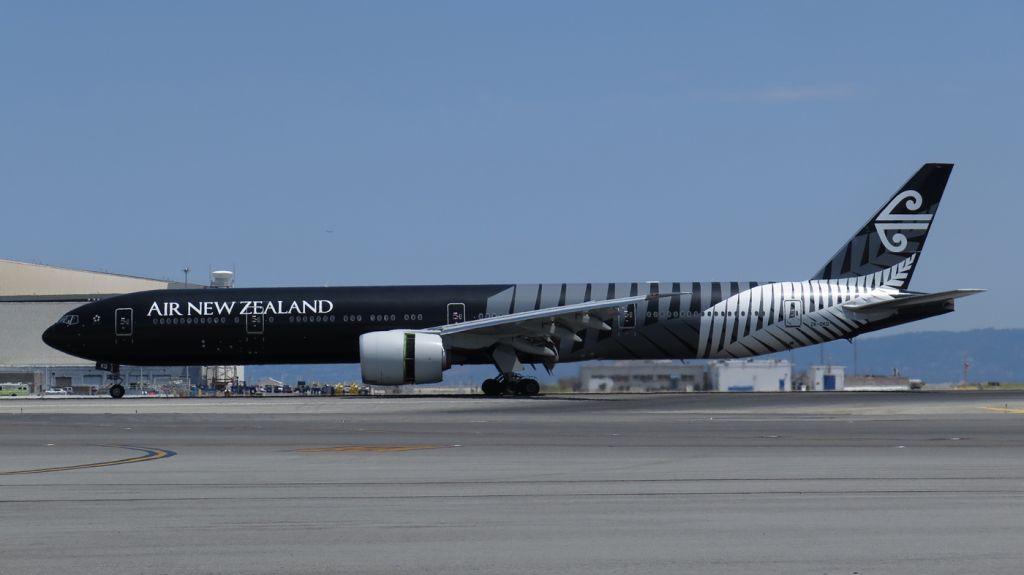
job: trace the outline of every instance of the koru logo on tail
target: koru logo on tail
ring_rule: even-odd
[[[927,230],[933,217],[931,214],[893,213],[903,202],[906,210],[913,212],[920,210],[924,204],[921,194],[914,190],[906,190],[896,195],[884,208],[875,221],[875,228],[883,245],[891,253],[901,253],[908,247],[908,239],[905,234],[898,232],[911,230]],[[892,234],[891,239],[888,232],[897,232]]]

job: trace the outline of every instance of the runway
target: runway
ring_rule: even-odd
[[[1024,393],[926,393],[714,394],[543,397],[514,399],[408,397],[157,400],[13,400],[0,403],[0,574],[218,573],[601,573],[1019,573],[1024,557]]]

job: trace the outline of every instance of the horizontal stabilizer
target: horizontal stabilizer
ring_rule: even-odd
[[[964,297],[984,292],[984,289],[959,289],[942,292],[921,294],[897,295],[894,299],[868,303],[852,303],[844,304],[843,307],[846,311],[863,313],[892,311],[913,306],[931,304]]]

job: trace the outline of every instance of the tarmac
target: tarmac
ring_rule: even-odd
[[[202,399],[53,399],[0,401],[0,574],[233,573],[243,574],[550,573],[569,574],[678,573],[1021,573],[1024,560],[1024,393],[919,392],[907,393],[673,394],[605,396],[542,396],[533,398],[405,397]]]

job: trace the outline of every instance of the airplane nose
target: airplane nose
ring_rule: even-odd
[[[61,351],[66,351],[66,345],[68,341],[67,326],[57,323],[45,330],[42,335],[42,339],[48,346]]]

